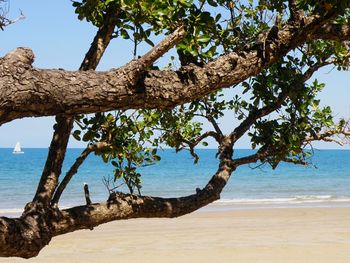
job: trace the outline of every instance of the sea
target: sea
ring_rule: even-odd
[[[283,163],[273,170],[268,166],[256,164],[239,167],[232,175],[219,200],[203,209],[209,210],[228,209],[243,209],[273,207],[350,207],[350,150],[315,150],[313,158],[313,164],[308,167]],[[218,163],[215,149],[200,149],[196,151],[200,157],[199,162],[195,165],[188,151],[184,151],[177,153],[173,150],[167,149],[158,151],[162,161],[153,165],[139,168],[142,178],[141,194],[165,197],[178,197],[195,193],[196,188],[203,188],[207,182],[217,169]],[[27,202],[31,201],[35,193],[46,158],[48,149],[23,149],[25,154],[12,154],[12,149],[1,148],[0,153],[0,216],[9,216],[19,214]],[[60,207],[68,207],[85,204],[83,185],[87,182],[92,202],[101,202],[107,200],[109,193],[105,181],[113,179],[113,167],[103,162],[100,157],[91,154],[80,168],[63,194],[60,203]],[[66,172],[80,154],[83,149],[68,149],[62,174]],[[234,151],[237,157],[253,154],[251,150],[238,149]],[[124,186],[120,186],[117,191],[125,191]]]

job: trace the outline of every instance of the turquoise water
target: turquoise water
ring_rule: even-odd
[[[316,151],[313,160],[317,168],[297,166],[290,164],[282,164],[275,170],[271,170],[268,166],[260,168],[245,166],[238,169],[231,178],[222,195],[222,199],[216,204],[220,206],[230,205],[237,206],[262,205],[274,205],[281,206],[291,204],[302,206],[306,205],[317,206],[323,205],[340,206],[350,206],[350,151],[340,150],[323,150]],[[143,180],[142,194],[169,197],[175,197],[194,193],[197,187],[202,188],[217,169],[216,150],[198,150],[200,157],[199,163],[195,166],[188,152],[181,152],[177,154],[171,150],[161,151],[162,161],[158,164],[142,168]],[[24,149],[25,153],[20,155],[12,155],[12,149],[0,149],[0,214],[6,214],[20,211],[27,202],[31,200],[35,192],[46,157],[47,149]],[[89,185],[91,198],[93,202],[103,201],[107,199],[108,191],[102,181],[103,177],[112,176],[114,168],[102,162],[98,157],[93,155],[88,158],[63,194],[60,205],[65,206],[84,204],[83,185],[86,181]],[[67,155],[63,172],[67,170],[82,150],[78,149],[69,149]],[[236,150],[235,155],[240,156],[250,154],[251,150]]]

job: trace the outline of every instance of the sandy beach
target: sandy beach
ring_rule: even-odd
[[[15,259],[0,259],[0,262],[145,262],[151,263],[164,262],[255,262],[304,262],[313,263],[330,262],[335,263],[350,262],[350,209],[346,208],[270,208],[268,209],[259,209],[224,211],[200,211],[177,219],[135,219],[124,221],[114,222],[98,227],[94,231],[86,230],[76,232],[54,238],[49,246],[45,248],[38,257],[29,260]]]

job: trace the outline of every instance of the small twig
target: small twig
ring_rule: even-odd
[[[2,14],[0,17],[0,29],[3,30],[4,30],[4,27],[17,22],[20,20],[26,19],[25,18],[25,17],[22,11],[20,9],[20,16],[15,19],[11,20],[5,17],[5,14]]]
[[[89,189],[88,188],[88,184],[86,183],[84,183],[84,193],[86,201],[86,205],[88,206],[92,204],[90,197]]]
[[[206,1],[207,0],[202,0],[199,8],[200,12],[202,10]]]
[[[224,135],[218,124],[214,118],[213,119],[212,115],[208,114],[207,117],[208,121],[211,123],[215,130],[219,138],[222,138]]]
[[[185,37],[187,33],[185,29],[185,26],[182,25],[175,30],[170,34],[163,40],[158,44],[156,45],[149,51],[138,59],[134,60],[126,65],[125,67],[129,67],[134,68],[136,64],[137,65],[138,75],[140,70],[144,70],[149,67],[153,65],[153,63],[167,52],[178,43]]]
[[[122,183],[118,185],[116,185],[113,183],[113,179],[109,176],[106,178],[107,177],[103,177],[102,181],[105,186],[107,189],[109,194],[113,193],[117,189],[124,185],[126,183]],[[110,184],[112,184],[112,187],[110,187]]]

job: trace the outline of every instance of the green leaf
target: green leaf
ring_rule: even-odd
[[[79,130],[75,130],[72,135],[73,135],[74,138],[79,141],[81,140],[80,133],[81,135],[81,131]]]
[[[213,0],[207,0],[208,4],[214,7],[217,7],[219,5]]]
[[[121,29],[120,31],[120,35],[125,39],[130,39],[130,37],[128,33],[125,29]]]
[[[154,43],[150,40],[147,38],[145,40],[146,43],[153,47],[154,45]]]
[[[206,35],[201,35],[203,36],[198,37],[197,41],[200,42],[205,43],[209,42],[211,38],[210,37]]]
[[[156,155],[154,155],[153,154],[152,159],[156,161],[160,161],[161,159],[161,157]]]

